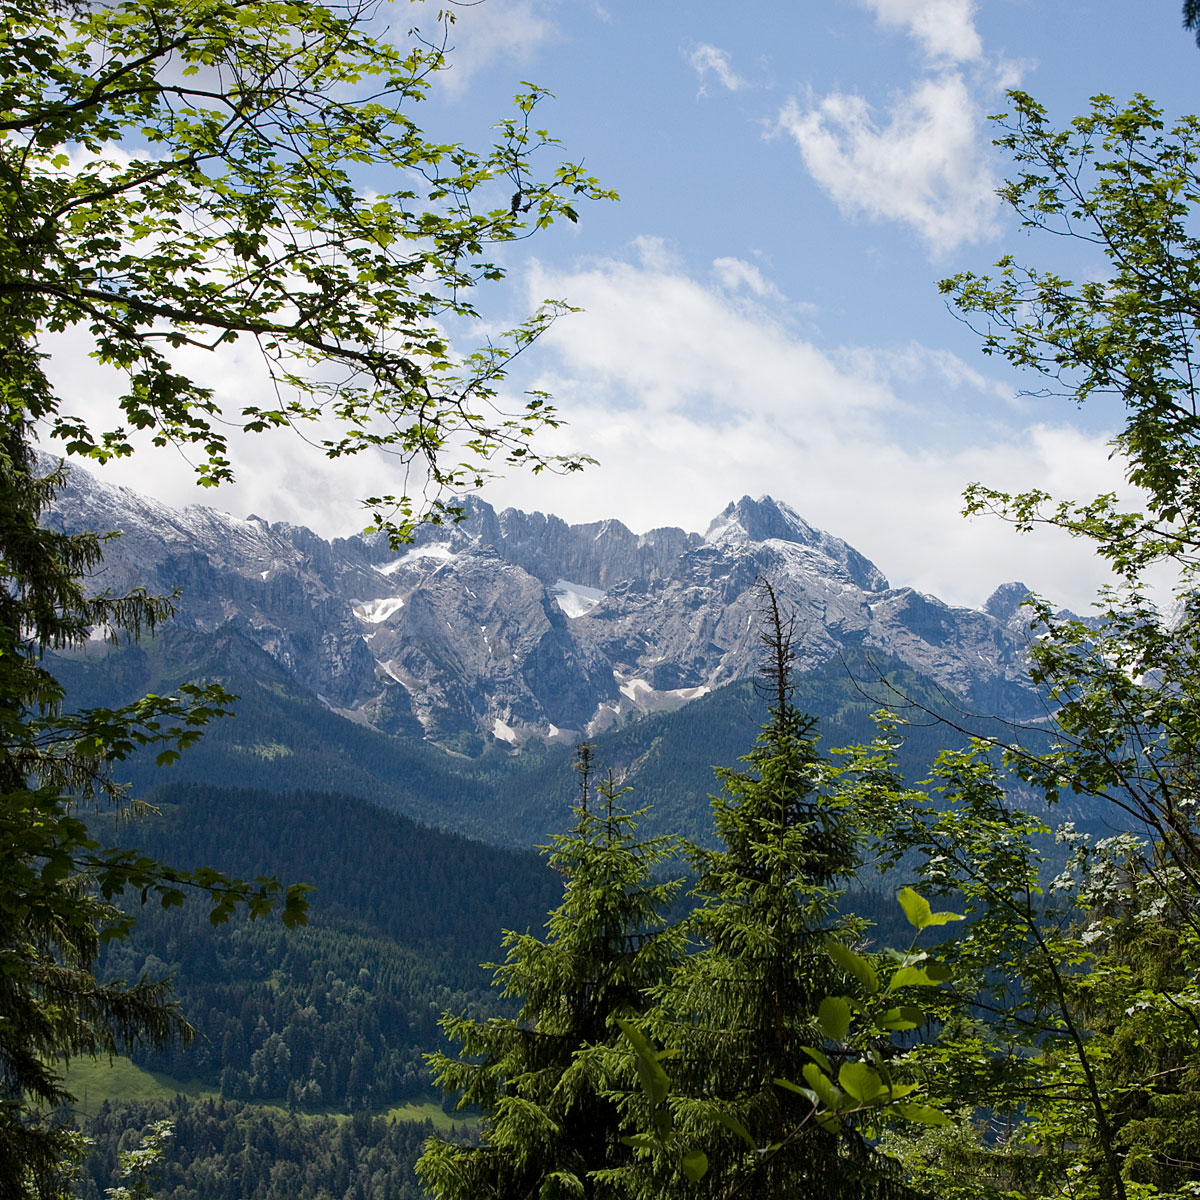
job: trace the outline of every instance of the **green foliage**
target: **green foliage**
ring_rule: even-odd
[[[413,38],[408,48],[372,37],[373,4],[259,3],[250,8],[231,0],[127,1],[114,5],[8,3],[0,49],[0,157],[4,178],[0,249],[5,343],[20,351],[42,334],[82,326],[96,358],[127,376],[117,425],[94,429],[43,386],[30,390],[32,354],[7,373],[9,399],[74,452],[101,460],[131,454],[130,428],[190,449],[202,484],[232,478],[227,427],[253,432],[312,424],[313,438],[332,458],[381,448],[446,488],[476,487],[497,454],[513,465],[578,467],[581,461],[540,456],[529,443],[536,429],[558,423],[545,395],[531,395],[519,412],[500,413],[493,404],[507,362],[539,336],[564,306],[552,303],[504,336],[469,354],[451,350],[443,328],[477,319],[473,289],[505,275],[493,248],[528,236],[562,217],[575,221],[577,200],[608,195],[574,163],[536,170],[534,160],[555,141],[533,121],[545,91],[528,85],[499,124],[497,144],[480,153],[427,136],[412,117],[434,73],[445,65],[441,50]],[[211,351],[239,340],[254,342],[270,372],[272,400],[228,400],[181,371],[171,351],[184,347]],[[424,513],[408,493],[370,499],[377,523],[401,538]],[[385,184],[377,194],[358,182],[368,170]]]
[[[1012,809],[999,776],[981,747],[940,756],[928,788],[906,789],[893,771],[891,742],[882,738],[872,747],[863,747],[852,767],[857,779],[856,808],[876,824],[879,864],[886,870],[915,849],[927,891],[958,894],[968,924],[934,952],[948,964],[956,988],[932,1013],[938,1020],[938,1038],[915,1045],[909,1059],[931,1082],[939,1109],[987,1110],[1010,1119],[1021,1113],[1037,1128],[1043,1114],[1072,1112],[1074,1138],[1100,1146],[1098,1166],[1112,1188],[1117,1172],[1107,1111],[1100,1096],[1081,1015],[1071,1003],[1071,976],[1086,959],[1086,949],[1071,924],[1073,910],[1065,896],[1056,894],[1057,904],[1046,903],[1042,887],[1043,865],[1033,840],[1047,831],[1043,823]],[[1042,1184],[1060,1177],[1074,1149],[1043,1154],[1038,1169]]]
[[[437,1198],[584,1197],[607,1195],[605,1180],[629,1161],[630,1153],[618,1139],[621,1112],[612,1098],[612,1067],[603,1047],[617,1035],[617,1022],[644,1011],[649,990],[662,981],[681,953],[680,935],[663,921],[679,889],[679,880],[655,880],[655,873],[677,850],[675,839],[661,836],[639,841],[635,829],[643,814],[619,808],[621,792],[610,775],[590,795],[590,747],[581,749],[582,792],[574,831],[554,838],[548,862],[564,876],[563,902],[550,914],[544,939],[531,934],[508,934],[506,962],[494,968],[494,982],[504,996],[521,1001],[517,1018],[486,1021],[450,1015],[442,1022],[450,1039],[461,1044],[457,1058],[435,1053],[430,1060],[440,1085],[464,1105],[478,1105],[484,1114],[480,1146],[470,1148],[431,1138],[417,1172]]]
[[[927,878],[963,894],[971,923],[946,956],[976,981],[963,1014],[948,1016],[941,1036],[941,1077],[969,1112],[1007,1115],[1004,1147],[970,1142],[967,1124],[958,1130],[956,1179],[920,1151],[912,1162],[947,1195],[977,1196],[972,1180],[982,1168],[994,1194],[1115,1197],[1192,1195],[1200,1184],[1194,1115],[1184,1082],[1195,1073],[1194,914],[1200,887],[1196,754],[1200,715],[1197,608],[1200,532],[1196,363],[1200,246],[1194,231],[1200,199],[1200,121],[1189,115],[1169,126],[1158,108],[1140,94],[1123,107],[1104,95],[1093,99],[1091,111],[1057,131],[1031,96],[1013,92],[1000,143],[1021,167],[1002,193],[1027,227],[1083,242],[1092,256],[1082,283],[1055,269],[1026,268],[1005,256],[995,276],[959,275],[940,286],[966,318],[979,326],[985,351],[1040,374],[1049,389],[1082,404],[1104,396],[1119,401],[1124,419],[1111,445],[1138,500],[1136,509],[1113,495],[1059,500],[1040,490],[1012,495],[976,484],[968,492],[968,512],[995,511],[1024,530],[1043,523],[1087,540],[1114,569],[1115,583],[1101,594],[1092,621],[1065,618],[1039,599],[1032,603],[1031,675],[1053,704],[1053,734],[1045,753],[1003,745],[1010,778],[1004,782],[981,748],[940,762],[934,780],[951,805],[939,818],[915,795],[897,803],[911,815],[900,843],[924,846]],[[1073,866],[1050,887],[1032,839],[1046,828],[1008,807],[1003,792],[1020,780],[1053,803],[1068,795],[1088,797],[1144,836],[1089,843],[1069,828],[1061,834],[1074,850]],[[1148,581],[1168,575],[1175,590],[1175,606],[1158,603]],[[1184,23],[1194,29],[1198,12],[1188,3]]]
[[[122,1179],[129,1181],[105,1190],[106,1200],[150,1200],[151,1174],[163,1155],[165,1147],[170,1140],[173,1132],[173,1124],[169,1119],[153,1123],[143,1137],[138,1147],[121,1151],[119,1158],[119,1172]]]
[[[1066,825],[1057,835],[1070,852],[1065,868],[1055,876],[1044,861],[1045,823],[1013,809],[1002,778],[982,745],[941,756],[927,785],[906,789],[893,771],[889,738],[860,749],[855,764],[854,807],[877,827],[876,852],[885,871],[916,850],[926,891],[959,896],[968,922],[932,952],[948,969],[954,988],[925,1006],[937,1035],[918,1041],[906,1055],[907,1066],[927,1082],[936,1111],[957,1114],[953,1127],[920,1136],[893,1127],[883,1146],[902,1161],[916,1187],[953,1198],[1185,1196],[1197,1178],[1197,1123],[1188,1083],[1198,1066],[1194,1047],[1197,1024],[1193,919],[1171,903],[1180,873],[1161,849],[1153,855],[1131,834],[1095,841]],[[928,920],[910,900],[915,917]]]
[[[1114,802],[1171,852],[1196,889],[1200,856],[1191,806],[1198,721],[1196,683],[1200,654],[1194,617],[1200,535],[1200,474],[1194,469],[1200,449],[1195,368],[1200,245],[1192,230],[1200,195],[1200,174],[1196,168],[1200,121],[1187,116],[1168,130],[1159,109],[1141,95],[1122,108],[1103,95],[1065,130],[1051,129],[1045,111],[1025,93],[1011,93],[1014,113],[1000,142],[1024,169],[1002,193],[1029,227],[1083,239],[1104,257],[1101,276],[1077,284],[1054,271],[1019,267],[1006,256],[994,278],[965,273],[940,285],[967,319],[982,319],[984,350],[1037,373],[1081,404],[1096,396],[1115,396],[1124,408],[1124,424],[1111,445],[1145,504],[1141,512],[1123,507],[1114,496],[1056,501],[1040,490],[1014,496],[975,484],[968,494],[968,512],[996,511],[1024,530],[1042,522],[1086,539],[1112,564],[1118,582],[1099,597],[1099,617],[1087,622],[1063,618],[1039,600],[1030,610],[1038,636],[1031,649],[1032,676],[1056,706],[1056,738],[1048,755],[1010,754],[1016,769],[1052,801],[1068,790]],[[1179,617],[1165,614],[1149,595],[1145,572],[1162,565],[1174,574]]]
[[[180,1096],[167,1103],[106,1105],[82,1125],[91,1144],[77,1191],[80,1200],[99,1200],[120,1181],[120,1158],[159,1122],[169,1121],[173,1132],[156,1164],[155,1200],[241,1200],[250,1195],[266,1200],[326,1200],[331,1196],[361,1197],[365,1200],[426,1200],[411,1168],[432,1128],[428,1122],[390,1121],[360,1113],[346,1120],[302,1115],[225,1100],[190,1101]]]
[[[942,282],[941,289],[967,318],[984,317],[983,350],[1041,375],[1052,388],[1083,404],[1094,396],[1116,396],[1125,408],[1125,425],[1112,444],[1128,464],[1128,479],[1146,494],[1146,513],[1122,512],[1111,495],[1081,504],[1067,502],[1047,511],[1048,496],[1040,491],[1011,496],[976,487],[970,497],[972,509],[995,508],[1025,526],[1047,520],[1088,538],[1127,577],[1161,557],[1188,557],[1194,544],[1186,525],[1200,497],[1191,468],[1198,434],[1192,408],[1196,297],[1200,282],[1195,265],[1200,244],[1190,231],[1190,217],[1200,197],[1200,178],[1195,167],[1200,121],[1186,116],[1167,132],[1161,111],[1141,95],[1122,108],[1106,95],[1094,98],[1092,111],[1061,131],[1050,128],[1045,110],[1025,93],[1012,92],[1013,113],[999,142],[1023,169],[1001,192],[1026,226],[1087,240],[1104,257],[1104,277],[1076,283],[1052,271],[1018,266],[1010,256],[1000,260],[995,278],[966,273]]]
[[[951,971],[914,945],[922,930],[964,919],[960,914],[932,911],[929,902],[910,887],[901,888],[896,899],[916,932],[907,952],[886,951],[888,975],[884,978],[873,964],[835,938],[828,939],[824,947],[834,962],[859,984],[858,996],[830,995],[821,1000],[817,1011],[818,1025],[831,1046],[804,1049],[812,1060],[802,1072],[811,1089],[797,1089],[815,1106],[812,1118],[826,1130],[835,1130],[848,1117],[864,1114],[876,1125],[894,1116],[924,1125],[947,1125],[948,1119],[940,1109],[917,1102],[920,1082],[899,1082],[884,1052],[896,1057],[891,1036],[917,1029],[931,1020],[937,1009],[927,1009],[912,989],[935,988],[951,979]],[[832,1083],[834,1061],[839,1063],[836,1076],[840,1089]]]
[[[158,982],[100,985],[94,974],[101,941],[127,935],[132,921],[107,903],[126,889],[173,908],[193,889],[209,894],[214,924],[244,905],[254,917],[281,903],[285,925],[304,920],[304,888],[169,868],[145,855],[100,851],[73,806],[76,799],[121,801],[109,771],[140,747],[168,766],[233,699],[221,687],[188,685],[115,708],[71,706],[41,656],[80,645],[94,629],[135,636],[167,617],[170,603],[143,596],[89,595],[82,580],[101,560],[102,538],[64,536],[39,524],[62,475],[40,475],[32,444],[43,434],[101,462],[132,453],[132,430],[188,450],[202,484],[233,477],[227,434],[307,425],[329,457],[381,450],[434,485],[428,505],[405,493],[368,499],[376,525],[401,540],[419,519],[452,517],[439,489],[479,485],[497,456],[513,465],[579,467],[536,454],[529,439],[558,419],[542,394],[508,414],[493,403],[507,362],[535,340],[564,306],[554,303],[473,354],[451,351],[442,327],[474,321],[474,286],[504,275],[490,249],[576,215],[577,199],[607,194],[571,163],[538,175],[532,158],[552,141],[532,120],[544,92],[527,87],[483,154],[427,138],[409,115],[443,56],[417,39],[408,52],[369,36],[372,6],[210,0],[4,3],[0,55],[0,750],[0,1190],[12,1195],[53,1193],[69,1138],[33,1113],[65,1101],[58,1060],[190,1033]],[[71,328],[87,337],[93,358],[125,378],[109,427],[92,427],[53,391],[37,346]],[[271,400],[230,401],[183,372],[176,350],[217,350],[241,338],[256,343],[271,379]],[[368,197],[355,180],[367,168],[384,171],[391,190]]]
[[[891,954],[897,964],[886,988],[881,991],[879,975],[868,960],[831,937],[824,946],[831,959],[861,984],[865,995],[861,1001],[834,995],[823,997],[817,1008],[817,1026],[833,1047],[800,1047],[809,1060],[803,1067],[804,1087],[784,1077],[772,1080],[776,1089],[807,1099],[810,1108],[780,1142],[760,1146],[744,1124],[728,1111],[717,1109],[710,1114],[717,1125],[738,1137],[755,1156],[769,1163],[811,1126],[835,1135],[848,1119],[865,1115],[874,1123],[896,1117],[923,1125],[944,1126],[952,1123],[940,1109],[915,1102],[919,1084],[896,1082],[881,1052],[892,1033],[918,1028],[928,1017],[915,1003],[881,1009],[878,1002],[889,1003],[894,989],[936,985],[949,976],[943,969],[915,971],[912,964],[928,957],[924,953]],[[678,1050],[656,1051],[636,1023],[618,1018],[619,1027],[634,1054],[639,1081],[651,1123],[645,1131],[621,1139],[628,1145],[644,1150],[693,1185],[708,1175],[709,1159],[705,1151],[689,1146],[668,1103],[673,1088],[661,1060],[678,1055]],[[962,919],[957,913],[932,913],[927,902],[910,888],[903,888],[899,898],[918,934],[923,928]],[[867,1189],[881,1189],[886,1171],[878,1163]],[[734,1193],[746,1190],[747,1180],[733,1181]],[[832,1060],[839,1061],[834,1085]],[[851,1025],[860,1024],[854,1038],[850,1037]]]

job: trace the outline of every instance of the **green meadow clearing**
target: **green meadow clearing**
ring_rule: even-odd
[[[72,1062],[66,1072],[66,1087],[76,1098],[75,1111],[81,1119],[95,1114],[105,1102],[142,1102],[167,1101],[180,1094],[194,1100],[219,1099],[218,1091],[198,1081],[181,1081],[161,1072],[152,1072],[139,1067],[126,1057],[116,1057],[111,1062],[105,1059],[77,1059]],[[408,1122],[430,1122],[441,1132],[476,1124],[479,1118],[468,1115],[447,1115],[437,1101],[430,1099],[419,1103],[412,1102],[371,1112],[373,1116]],[[351,1115],[341,1110],[330,1109],[311,1114],[342,1120]],[[286,1105],[264,1101],[256,1106],[287,1112]]]

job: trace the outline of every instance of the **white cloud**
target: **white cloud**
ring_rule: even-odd
[[[706,94],[708,78],[712,74],[726,90],[735,91],[748,87],[748,82],[737,74],[733,69],[728,52],[708,43],[700,43],[691,50],[687,57],[688,64],[695,70],[701,81],[700,95]]]
[[[979,141],[981,115],[961,74],[954,72],[919,81],[908,94],[899,98],[881,125],[864,97],[836,92],[805,106],[792,99],[781,112],[778,125],[794,139],[812,176],[827,191],[844,214],[876,220],[898,220],[911,226],[937,255],[990,236],[996,231],[999,202],[995,195],[996,181]]]
[[[759,299],[783,299],[782,294],[776,286],[765,277],[757,266],[735,257],[720,257],[713,261],[713,270],[723,288],[732,294],[745,289]]]
[[[440,45],[445,36],[448,67],[435,76],[436,83],[452,95],[463,95],[477,71],[498,62],[520,67],[529,64],[541,48],[559,36],[558,27],[549,14],[546,0],[494,0],[470,5],[447,5],[444,0],[411,0],[412,15],[394,33],[403,35],[414,26],[425,40]],[[437,22],[437,13],[444,10],[453,13],[455,20],[447,31]]]
[[[976,5],[974,0],[859,0],[863,5],[874,12],[881,25],[900,28],[919,42],[929,58],[936,61],[956,63],[977,60],[983,55],[982,43],[973,21]]]
[[[639,243],[641,262],[610,260],[567,276],[534,272],[529,297],[564,293],[586,310],[584,315],[559,323],[546,340],[566,356],[573,388],[616,388],[634,404],[658,416],[674,412],[708,420],[722,429],[741,422],[752,412],[759,421],[821,413],[821,422],[851,429],[868,413],[890,409],[896,402],[889,388],[864,373],[853,377],[810,343],[791,337],[773,314],[774,306],[748,305],[743,297],[729,298],[708,289],[670,261],[658,242]]]
[[[901,222],[915,230],[937,257],[963,244],[982,241],[996,234],[1001,206],[994,192],[998,184],[982,108],[1018,83],[1027,64],[987,55],[974,21],[978,0],[858,0],[884,27],[900,31],[921,46],[928,72],[883,106],[855,93],[837,91],[801,102],[793,97],[780,112],[778,127],[794,138],[810,174],[847,216]]]
[[[1119,484],[1119,470],[1109,459],[1104,437],[1046,424],[1022,427],[1015,411],[996,404],[1002,387],[951,355],[915,345],[892,353],[861,346],[825,351],[770,317],[772,308],[704,286],[662,255],[639,261],[608,260],[571,273],[534,272],[529,294],[569,294],[586,312],[557,324],[537,358],[547,369],[533,382],[552,391],[570,425],[552,434],[545,448],[591,452],[602,464],[577,475],[498,480],[485,495],[494,503],[555,512],[571,522],[615,516],[637,531],[668,524],[701,531],[731,498],[768,493],[793,504],[810,522],[846,539],[878,564],[896,586],[911,585],[957,603],[979,605],[1001,581],[1017,580],[1081,609],[1106,573],[1084,545],[1049,533],[1019,536],[996,520],[963,520],[961,492],[973,480],[1013,489],[1040,486],[1068,495],[1089,496]],[[909,421],[929,422],[930,436],[913,437]],[[928,402],[918,414],[904,394],[923,394]]]

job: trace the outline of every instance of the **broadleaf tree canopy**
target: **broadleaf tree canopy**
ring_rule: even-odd
[[[300,428],[331,457],[384,449],[437,488],[429,505],[403,490],[376,500],[379,518],[405,533],[443,489],[477,485],[492,460],[573,468],[581,461],[541,456],[530,439],[558,419],[544,395],[529,395],[506,410],[496,399],[506,362],[544,331],[563,306],[551,302],[508,333],[466,353],[451,349],[445,327],[476,318],[476,285],[505,276],[496,249],[576,214],[578,200],[609,195],[576,164],[562,163],[541,174],[540,153],[554,142],[533,120],[544,91],[528,84],[482,153],[428,137],[412,116],[445,56],[414,33],[402,47],[369,32],[382,19],[377,4],[203,0],[31,4],[3,3],[4,33],[0,48],[0,329],[6,343],[33,345],[47,333],[85,329],[98,360],[125,373],[118,415],[103,429],[49,389],[35,396],[15,378],[4,381],[10,395],[71,452],[103,460],[132,452],[132,429],[187,450],[202,484],[231,478],[230,431]],[[217,349],[241,338],[258,344],[274,385],[270,395],[223,397],[178,366],[179,348]]]
[[[232,700],[218,685],[195,685],[118,709],[74,712],[42,655],[79,644],[95,631],[134,632],[169,615],[169,604],[143,595],[95,596],[84,578],[102,557],[102,537],[49,531],[40,520],[62,477],[37,459],[38,441],[101,462],[133,453],[137,432],[185,452],[203,485],[232,478],[232,435],[293,429],[333,458],[367,451],[395,456],[396,492],[369,498],[377,524],[398,542],[422,519],[448,515],[447,492],[479,485],[495,464],[578,467],[539,453],[534,435],[558,419],[543,394],[505,404],[498,395],[507,362],[544,331],[563,306],[551,302],[513,329],[467,352],[452,348],[449,336],[476,320],[476,287],[505,276],[498,248],[576,215],[579,200],[610,196],[576,164],[539,165],[553,139],[533,122],[544,91],[526,84],[485,152],[428,137],[411,115],[445,56],[413,30],[401,45],[381,34],[382,6],[297,0],[0,0],[0,835],[0,1194],[58,1196],[67,1135],[44,1115],[66,1098],[59,1061],[189,1032],[156,980],[101,985],[93,974],[102,940],[127,934],[132,920],[108,903],[127,888],[172,907],[191,889],[208,896],[214,922],[243,906],[256,916],[282,902],[285,923],[304,919],[304,887],[229,879],[210,869],[183,870],[95,843],[75,803],[80,798],[122,799],[111,769],[138,747],[154,746],[167,764]],[[121,382],[104,421],[57,391],[46,363],[55,336],[71,331]],[[266,366],[264,393],[227,397],[197,377],[183,358],[241,341],[254,342]]]

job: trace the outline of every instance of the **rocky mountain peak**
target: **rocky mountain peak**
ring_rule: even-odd
[[[705,541],[710,543],[730,540],[760,542],[775,539],[810,546],[820,535],[788,505],[765,495],[756,500],[747,495],[731,503],[711,522],[705,534]]]
[[[1009,582],[999,586],[984,603],[982,610],[996,620],[1006,624],[1018,615],[1022,604],[1031,594],[1030,588],[1020,582]]]
[[[780,542],[801,548],[811,554],[813,570],[843,578],[865,592],[884,592],[889,586],[886,577],[867,559],[842,540],[809,525],[791,506],[765,495],[756,500],[746,496],[730,504],[710,524],[704,538],[706,544],[734,548],[751,544]]]
[[[675,528],[654,529],[637,535],[617,519],[571,525],[556,516],[508,508],[499,513],[479,496],[470,495],[453,501],[464,512],[460,522],[419,528],[415,534],[413,551],[475,554],[488,549],[506,563],[517,566],[551,589],[563,580],[592,589],[604,589],[622,581],[656,579],[672,574],[684,552],[702,544],[700,536]],[[368,548],[370,560],[380,567],[414,552],[403,549],[395,556],[379,538],[360,542]]]

